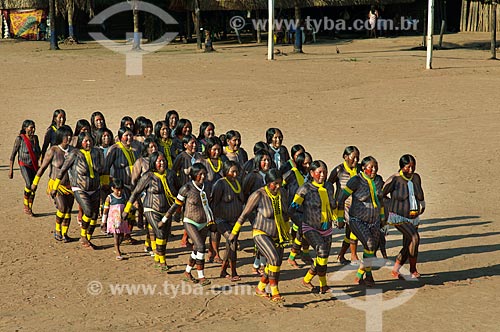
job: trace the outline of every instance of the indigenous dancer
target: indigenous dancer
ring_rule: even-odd
[[[248,160],[247,152],[241,147],[241,136],[239,132],[234,130],[229,130],[225,135],[225,142],[226,146],[224,148],[223,153],[227,159],[235,161],[239,164],[242,169],[244,165]]]
[[[166,113],[165,120],[167,122],[169,130],[169,134],[172,139],[175,135],[175,129],[179,120],[179,116],[178,112],[174,110],[171,110]]]
[[[222,161],[221,157],[222,148],[222,144],[219,138],[214,136],[205,140],[206,147],[203,153],[203,159],[196,161],[203,164],[207,170],[207,176],[205,184],[210,193],[214,183],[223,176],[222,173]],[[219,247],[222,234],[217,231],[217,225],[214,223],[208,225],[209,231],[210,244],[208,248],[208,253],[207,262],[223,263],[219,255]]]
[[[97,130],[96,135],[96,148],[100,149],[103,153],[104,159],[107,155],[107,153],[110,147],[114,144],[113,135],[113,134],[110,129],[106,128],[102,128]]]
[[[274,302],[283,302],[284,300],[279,291],[278,285],[279,281],[280,269],[285,245],[290,241],[289,235],[288,214],[288,199],[286,191],[281,191],[281,187],[283,180],[279,171],[275,169],[271,169],[266,175],[266,185],[253,193],[248,200],[246,205],[243,211],[232,230],[229,240],[233,242],[240,230],[242,225],[252,211],[256,210],[257,214],[253,226],[253,239],[258,249],[266,258],[268,262],[260,281],[256,289],[256,294],[269,299],[269,297],[265,290],[267,285],[270,284],[271,292],[271,300]]]
[[[91,126],[89,122],[85,119],[81,119],[79,120],[78,120],[75,126],[75,129],[73,133],[74,135],[72,139],[71,146],[76,147],[80,133],[86,132],[90,133]]]
[[[166,121],[158,121],[155,125],[154,130],[154,134],[158,144],[159,151],[163,153],[167,160],[167,168],[171,170],[173,167],[173,162],[176,156],[173,146],[173,142],[170,136],[168,124]]]
[[[198,152],[203,153],[205,149],[206,145],[206,141],[207,139],[215,137],[215,125],[211,122],[202,122],[200,126],[199,134],[197,138],[198,140]]]
[[[106,122],[104,116],[101,112],[97,111],[91,114],[90,125],[91,123],[91,132],[94,139],[95,142],[96,140],[97,132],[100,128],[101,129],[107,128]]]
[[[265,185],[265,178],[266,174],[271,168],[272,163],[270,154],[266,150],[262,150],[258,152],[254,159],[254,170],[244,177],[242,186],[243,188],[244,197],[247,198],[254,192]]]
[[[83,210],[83,214],[81,228],[81,236],[80,240],[83,247],[93,249],[94,247],[90,241],[96,225],[99,210],[100,192],[100,176],[104,163],[102,153],[97,149],[92,147],[92,138],[90,132],[83,132],[78,136],[77,148],[72,150],[68,155],[56,178],[50,195],[54,197],[59,189],[60,183],[68,171],[71,185],[76,200]]]
[[[125,197],[122,195],[123,185],[122,181],[116,177],[111,184],[112,193],[107,196],[104,205],[104,209],[102,217],[102,224],[107,224],[107,232],[114,235],[114,244],[116,256],[116,260],[123,260],[122,254],[120,250],[120,245],[123,240],[125,234],[129,233],[129,229],[126,217],[122,219],[122,213],[124,209],[126,201]]]
[[[332,225],[335,217],[333,212],[335,208],[334,189],[332,184],[325,181],[328,174],[326,164],[322,161],[316,161],[312,162],[309,173],[312,181],[304,184],[297,191],[291,205],[291,213],[296,221],[300,223],[304,238],[310,243],[315,250],[317,255],[314,262],[302,281],[302,285],[312,291],[316,290],[311,281],[317,274],[319,278],[319,292],[323,294],[329,290],[326,279],[327,265],[331,244],[331,239],[333,232]],[[297,213],[300,207],[302,207],[302,213]]]
[[[252,193],[265,186],[266,182],[265,178],[272,165],[271,157],[266,150],[261,150],[256,155],[254,159],[254,170],[245,176],[243,180],[242,187],[243,195],[245,199],[248,199]],[[257,275],[262,275],[266,264],[266,257],[260,253],[256,245],[254,250],[255,257],[253,265],[253,273]],[[252,224],[255,218],[255,213],[250,212],[249,219]]]
[[[374,157],[368,156],[361,161],[361,172],[348,181],[338,200],[338,216],[339,226],[343,227],[345,203],[348,197],[352,195],[352,202],[349,210],[350,226],[351,230],[361,242],[364,248],[363,257],[363,261],[360,265],[355,280],[357,284],[365,284],[370,287],[375,284],[372,274],[371,262],[374,258],[374,254],[379,242],[381,220],[385,219],[382,195],[382,188],[384,183],[381,176],[377,175],[378,169],[378,163]]]
[[[38,138],[35,134],[35,122],[31,120],[24,120],[19,135],[16,137],[14,145],[10,158],[9,179],[13,179],[13,170],[14,162],[17,154],[21,175],[25,181],[24,198],[24,212],[33,217],[32,208],[35,194],[31,189],[31,185],[35,177],[39,167],[40,149]]]
[[[58,109],[53,112],[52,122],[50,126],[48,127],[44,136],[44,139],[41,151],[41,159],[43,160],[45,154],[49,147],[50,146],[55,145],[55,134],[57,129],[65,125],[66,119],[66,113],[63,109]]]
[[[299,154],[305,152],[305,148],[301,145],[297,144],[292,146],[291,151],[291,157],[286,163],[282,163],[280,170],[281,173],[282,171],[282,174],[286,174],[289,171],[294,167],[297,167],[296,160]]]
[[[280,129],[276,128],[269,128],[266,132],[266,139],[272,159],[274,168],[280,169],[282,165],[286,163],[290,158],[288,151],[286,147],[282,145],[283,135]]]
[[[174,162],[173,170],[177,176],[177,184],[176,188],[182,187],[184,185],[190,182],[190,170],[193,164],[198,160],[202,158],[200,153],[196,152],[197,148],[196,147],[197,141],[195,136],[189,134],[184,136],[182,142],[184,147],[184,151],[177,156]],[[188,240],[188,232],[185,230],[181,240],[180,247],[191,247],[192,245]],[[181,122],[179,120],[179,125]]]
[[[349,179],[355,176],[360,172],[359,159],[359,151],[357,147],[353,146],[347,146],[343,153],[344,162],[333,169],[328,179],[329,182],[335,185],[336,189],[335,197],[337,201],[342,191],[345,187]],[[349,208],[351,204],[351,196],[345,201],[345,236],[343,240],[341,249],[336,260],[344,265],[351,263],[354,264],[359,263],[359,259],[357,255],[357,238],[351,231],[349,224]],[[351,262],[345,258],[345,254],[350,247],[351,253]]]
[[[48,188],[47,193],[51,192],[58,173],[59,172],[67,157],[73,148],[69,144],[73,135],[71,128],[69,126],[63,125],[56,130],[56,139],[53,146],[47,152],[31,186],[33,193],[36,192],[39,181],[41,177],[50,165]],[[54,236],[56,241],[70,242],[71,238],[67,235],[71,219],[71,212],[74,202],[74,198],[68,175],[66,174],[61,180],[58,189],[54,198],[54,202],[56,207],[56,222]]]
[[[192,131],[192,124],[190,120],[186,119],[180,119],[177,124],[175,129],[174,134],[172,145],[173,153],[175,157],[184,151],[183,138],[188,135],[191,135]]]
[[[176,174],[178,178],[179,182],[179,188],[190,181],[190,169],[197,160],[202,159],[202,155],[197,152],[197,141],[195,136],[191,135],[185,135],[182,142],[183,146],[183,150],[175,159],[173,165],[173,170]]]
[[[419,174],[415,173],[416,165],[416,160],[412,155],[406,154],[401,157],[399,161],[399,172],[391,176],[384,185],[383,192],[384,196],[391,195],[386,205],[388,209],[388,218],[387,223],[393,226],[403,234],[403,247],[397,256],[395,265],[392,272],[393,277],[402,278],[399,269],[409,258],[411,278],[417,278],[421,276],[416,267],[420,237],[418,233],[419,217],[425,210],[425,204],[424,195]]]
[[[149,171],[142,176],[133,191],[125,208],[123,217],[126,218],[132,207],[134,202],[139,199],[142,193],[145,192],[143,203],[144,209],[144,215],[148,223],[154,231],[155,239],[155,252],[154,259],[158,267],[163,271],[167,271],[169,268],[166,263],[165,257],[168,235],[170,234],[171,226],[171,220],[164,217],[169,208],[174,205],[174,200],[177,193],[174,186],[174,175],[172,171],[168,170],[165,156],[160,152],[153,152],[150,157],[149,166]]]
[[[295,163],[296,164],[284,177],[284,187],[287,191],[289,197],[294,197],[297,191],[301,186],[309,181],[309,170],[312,162],[312,158],[310,154],[306,152],[303,152],[297,156]],[[291,251],[289,255],[288,262],[291,266],[297,268],[299,267],[295,260],[296,256],[302,252],[302,260],[307,264],[313,264],[313,261],[310,256],[309,251],[309,242],[303,237],[303,233],[301,225],[300,217],[302,213],[302,207],[298,206],[296,212],[291,216],[292,224],[292,229],[291,233],[292,237],[292,244]],[[299,216],[299,220],[295,220],[295,216]]]
[[[190,239],[194,242],[192,251],[184,274],[187,281],[196,282],[203,286],[207,285],[211,283],[204,275],[205,254],[205,242],[208,231],[207,224],[214,220],[213,213],[209,205],[208,195],[205,190],[205,182],[207,171],[205,167],[200,163],[195,163],[190,169],[190,174],[191,180],[180,189],[174,204],[173,204],[165,215],[165,219],[169,220],[176,211],[178,212],[179,207],[184,207],[184,216],[183,221],[184,227],[188,234]],[[192,276],[191,272],[196,263],[198,278],[197,280]]]
[[[146,138],[147,138],[153,135],[153,124],[151,120],[144,117],[145,116],[141,116],[136,119],[135,126],[136,131],[135,133],[135,137],[134,137],[136,141],[142,144]]]
[[[141,177],[149,171],[150,163],[150,158],[153,153],[158,151],[158,147],[156,139],[153,137],[149,137],[144,140],[142,151],[142,155],[134,164],[132,172],[132,187],[135,188],[137,184]],[[154,229],[148,223],[147,227],[145,245],[144,251],[150,253],[150,255],[154,257],[154,251],[156,251],[156,244],[155,240]],[[142,199],[145,195],[142,192],[141,199],[137,199],[135,203],[137,208],[138,214],[138,223],[143,223],[144,207],[143,209]]]
[[[133,131],[127,127],[121,127],[118,132],[118,137],[119,141],[109,148],[105,161],[103,173],[103,184],[108,184],[111,176],[111,178],[119,178],[123,183],[123,193],[126,199],[129,199],[132,189],[132,170],[136,160],[134,152],[132,148],[133,135]],[[135,221],[135,208],[133,213],[130,214],[128,222],[131,234]],[[135,242],[131,237],[129,233],[125,237],[126,241],[132,244]]]
[[[256,142],[253,148],[253,151],[254,157],[248,160],[243,166],[242,174],[240,174],[240,179],[243,179],[246,175],[254,170],[254,161],[255,157],[260,150],[264,150],[269,152],[269,148],[267,144],[262,141],[258,141],[260,142]]]
[[[236,270],[237,250],[236,251],[237,235],[233,241],[229,241],[229,237],[236,222],[243,210],[244,198],[242,193],[241,186],[238,180],[239,166],[235,161],[225,161],[223,168],[223,173],[224,177],[216,181],[213,187],[210,201],[213,211],[215,220],[219,234],[221,234],[227,239],[226,250],[226,256],[223,260],[220,275],[221,278],[227,277],[232,281],[237,281],[241,280]],[[231,270],[231,277],[227,272],[228,265]]]

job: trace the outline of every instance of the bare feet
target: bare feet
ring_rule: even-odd
[[[296,261],[289,258],[288,257],[287,263],[288,261],[288,264],[294,268],[298,269],[299,268],[300,268],[296,262]]]

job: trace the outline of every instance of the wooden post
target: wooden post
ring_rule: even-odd
[[[201,50],[202,48],[201,36],[200,25],[201,16],[200,9],[200,4],[199,0],[195,0],[195,10],[193,19],[195,24],[196,36],[197,44],[197,48]]]
[[[296,0],[295,3],[295,9],[294,7],[295,15],[295,19],[296,25],[294,49],[294,53],[303,53],[302,48],[302,34],[303,32],[301,28],[302,27],[301,20],[301,10],[299,6],[298,1]]]
[[[491,28],[490,26],[491,34],[491,59],[496,59],[496,33],[497,7],[497,3],[493,1],[490,6],[491,13],[490,18]]]
[[[55,19],[56,11],[55,4],[55,0],[49,0],[49,6],[50,26],[50,50],[59,50],[58,44],[57,43],[56,26]]]
[[[267,59],[269,60],[273,60],[274,58],[274,5],[274,0],[268,0],[268,52]]]
[[[441,23],[440,35],[439,39],[439,43],[438,46],[440,50],[442,48],[442,44],[443,36],[445,29],[445,20],[442,20]]]
[[[261,27],[260,24],[257,24],[256,36],[257,38],[257,42],[259,45],[262,41]],[[260,17],[259,13],[259,9],[256,9],[256,21],[259,22]]]
[[[432,69],[432,61],[433,41],[433,29],[434,29],[433,25],[434,11],[434,0],[428,0],[428,12],[427,39],[427,54],[426,69]]]

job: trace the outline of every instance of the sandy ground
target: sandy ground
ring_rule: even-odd
[[[500,111],[498,107],[499,62],[487,60],[490,51],[478,46],[489,41],[488,33],[445,35],[447,50],[435,51],[433,71],[425,71],[425,52],[409,50],[421,43],[421,37],[410,37],[349,40],[304,46],[305,54],[293,55],[290,46],[277,47],[288,56],[278,56],[275,62],[266,62],[266,46],[214,44],[218,52],[210,54],[196,53],[192,45],[172,45],[144,57],[144,76],[126,77],[124,57],[92,43],[64,47],[60,52],[49,52],[46,42],[0,42],[1,137],[0,142],[0,207],[4,216],[0,225],[1,331],[45,331],[57,328],[68,331],[99,330],[199,331],[208,329],[246,331],[265,329],[275,331],[348,329],[353,331],[376,330],[382,324],[383,331],[443,331],[499,330],[497,296],[500,292],[500,227],[497,222],[499,195],[497,172]],[[416,156],[428,203],[421,230],[420,265],[421,281],[413,283],[393,280],[387,267],[374,272],[383,294],[366,296],[364,289],[352,285],[354,272],[342,276],[335,260],[342,236],[337,230],[331,252],[329,274],[335,293],[318,296],[306,292],[298,285],[307,268],[293,270],[284,262],[280,287],[286,298],[285,305],[274,305],[248,293],[258,280],[250,274],[251,240],[245,231],[238,287],[228,288],[230,282],[218,278],[219,266],[208,263],[206,273],[214,284],[203,289],[180,282],[188,252],[179,248],[181,228],[176,225],[174,238],[168,245],[167,263],[174,265],[172,273],[162,274],[152,267],[151,258],[144,255],[141,245],[124,247],[128,261],[115,262],[111,238],[96,236],[95,243],[107,248],[93,252],[80,248],[77,242],[62,244],[52,238],[54,206],[41,189],[34,206],[35,219],[22,214],[22,178],[17,170],[13,181],[7,178],[8,162],[14,139],[24,119],[34,119],[41,137],[55,108],[65,108],[70,126],[98,109],[104,113],[111,129],[116,130],[121,117],[145,115],[156,122],[172,107],[191,120],[196,129],[204,119],[215,122],[217,134],[233,128],[242,132],[244,147],[250,152],[255,141],[262,140],[267,127],[281,127],[285,137],[284,144],[289,147],[300,141],[315,158],[325,160],[330,168],[339,163],[345,145],[358,145],[362,155],[374,155],[379,161],[381,175],[385,178],[397,170],[399,157],[406,152]],[[113,286],[126,283],[150,285],[153,289],[113,295]],[[400,248],[400,235],[393,228],[388,238],[388,255],[394,258]],[[367,321],[362,301],[385,311]],[[74,216],[69,235],[76,237],[78,232]],[[47,176],[43,176],[40,188],[46,187]]]

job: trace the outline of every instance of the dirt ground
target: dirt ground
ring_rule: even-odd
[[[500,227],[496,220],[500,194],[496,168],[499,164],[500,112],[498,105],[500,62],[489,60],[488,34],[464,33],[445,36],[445,50],[434,51],[434,71],[425,70],[425,51],[410,50],[421,42],[421,37],[345,40],[304,46],[305,54],[294,55],[290,46],[277,46],[283,54],[272,62],[266,61],[266,45],[214,44],[217,52],[209,54],[194,52],[194,45],[169,45],[157,53],[144,55],[144,75],[126,77],[124,57],[93,43],[62,47],[62,51],[49,52],[47,42],[0,42],[1,137],[0,142],[0,208],[4,216],[0,225],[1,331],[96,330],[199,331],[208,329],[243,331],[345,330],[422,331],[499,331],[497,297],[500,292]],[[330,168],[340,163],[344,146],[357,145],[362,156],[373,155],[379,160],[380,173],[385,179],[398,169],[398,158],[406,152],[416,155],[428,205],[422,221],[419,269],[423,276],[417,283],[393,280],[387,267],[373,273],[383,294],[365,296],[365,290],[352,284],[354,269],[345,278],[335,260],[343,234],[335,232],[328,272],[335,293],[324,295],[310,294],[300,287],[300,279],[308,269],[293,270],[284,261],[280,288],[286,298],[285,305],[275,305],[248,293],[259,279],[251,275],[251,241],[248,230],[244,235],[239,271],[243,280],[236,285],[218,278],[219,265],[207,264],[206,273],[213,285],[204,289],[181,283],[181,275],[189,253],[179,247],[181,226],[175,225],[175,238],[168,243],[167,262],[175,268],[167,274],[156,271],[140,245],[122,247],[129,260],[115,262],[111,239],[96,232],[95,243],[106,248],[92,252],[81,248],[76,241],[65,245],[52,239],[55,207],[41,189],[34,204],[35,218],[26,217],[22,211],[23,180],[17,170],[13,180],[7,180],[8,162],[14,140],[24,118],[36,120],[38,137],[42,137],[56,108],[66,109],[69,125],[99,109],[105,114],[108,125],[115,131],[122,116],[147,116],[154,121],[162,119],[169,108],[192,120],[195,134],[202,120],[214,121],[217,134],[237,128],[243,136],[243,147],[251,152],[254,141],[263,140],[266,128],[281,127],[286,147],[301,142],[315,159],[323,159]],[[400,249],[400,233],[391,228],[387,246],[392,260]],[[147,285],[155,287],[117,294],[115,285]],[[368,302],[384,311],[368,320],[361,306]],[[77,238],[78,232],[75,213],[69,235]],[[48,179],[45,174],[39,188],[45,188]]]

